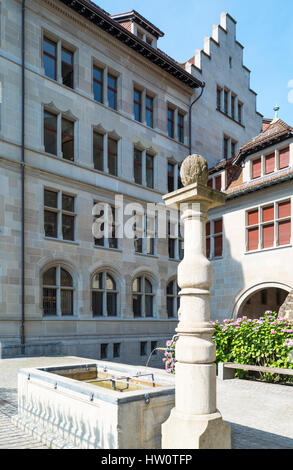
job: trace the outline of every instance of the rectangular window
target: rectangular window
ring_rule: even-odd
[[[59,200],[58,192],[45,189],[44,192],[44,231],[46,237],[57,238],[61,238],[64,240],[68,240],[73,241],[75,238],[74,234],[75,230],[75,197],[61,193],[61,197]]]
[[[219,191],[221,191],[222,187],[222,177],[221,175],[217,175],[219,176],[215,177],[215,189]]]
[[[56,43],[48,39],[44,38],[43,43],[43,62],[45,74],[48,77],[54,80],[58,79],[57,78],[57,47]]]
[[[118,176],[118,158],[117,151],[118,145],[117,141],[109,137],[108,138],[108,168],[109,174],[116,176]]]
[[[168,163],[168,192],[173,192],[175,189],[174,182],[175,184],[175,165],[169,162]]]
[[[146,96],[146,122],[147,126],[153,128],[154,123],[153,118],[153,98],[147,95]]]
[[[211,188],[213,188],[213,180],[214,179],[210,178],[207,183],[207,186]]]
[[[221,110],[221,102],[222,88],[218,87],[217,88],[217,110]]]
[[[74,86],[74,82],[73,63],[73,53],[70,51],[62,47],[61,66],[62,80],[63,84],[71,88],[75,87]]]
[[[182,260],[184,255],[184,243],[182,234],[182,230],[180,219],[176,220],[178,221],[173,220],[175,221],[168,220],[168,248],[169,258],[171,259]]]
[[[99,68],[94,66],[93,71],[93,89],[94,99],[98,102],[103,103],[103,70]]]
[[[290,158],[290,150],[288,146],[286,149],[284,149],[280,150],[279,155],[279,169],[287,168],[289,166]]]
[[[179,142],[184,143],[184,116],[182,114],[178,113],[178,138]]]
[[[147,342],[143,341],[144,342],[140,342],[140,356],[146,356],[147,354]]]
[[[227,160],[229,158],[228,153],[229,138],[225,137],[224,136],[223,147],[223,158]]]
[[[109,107],[115,110],[117,109],[117,78],[109,74],[108,77],[108,103]]]
[[[101,344],[100,349],[100,355],[101,359],[106,359],[108,356],[108,344]]]
[[[93,160],[95,170],[104,171],[104,135],[96,132],[93,132]]]
[[[157,353],[156,349],[158,346],[158,342],[156,341],[151,341],[151,351],[154,351],[153,355],[156,355]]]
[[[66,118],[62,118],[62,154],[63,158],[67,160],[74,161],[74,122],[70,121]]]
[[[113,346],[113,356],[114,358],[118,358],[120,357],[121,347],[121,343],[114,343]]]
[[[266,206],[247,212],[247,250],[250,251],[261,249],[271,248],[277,246],[287,245],[291,243],[291,200],[287,201],[284,201]],[[260,221],[259,213],[261,213],[261,219]]]
[[[168,108],[168,135],[170,138],[174,138],[174,110],[170,108]]]
[[[224,113],[227,114],[228,114],[228,91],[226,90],[224,90]]]
[[[73,241],[74,239],[74,232],[75,216],[71,213],[74,213],[74,205],[75,199],[74,197],[63,194],[62,195],[62,230],[63,240],[68,240]]]
[[[119,225],[116,221],[116,216],[115,207],[111,207],[111,215],[112,217],[111,222],[111,226],[107,225],[107,221],[104,222],[106,223],[101,224],[101,230],[104,230],[104,236],[97,238],[94,239],[95,243],[96,246],[105,247],[107,248],[118,249],[118,237],[117,239],[116,234],[117,226]],[[99,219],[100,218],[104,218],[105,213],[103,209],[98,216],[95,216],[95,220]]]
[[[235,103],[236,97],[235,95],[231,95],[231,116],[234,121],[235,119]]]
[[[272,153],[272,154],[265,156],[265,174],[269,174],[274,172],[275,170],[275,153]]]
[[[231,141],[231,157],[233,158],[235,157],[237,152],[236,151],[237,146],[237,142],[233,141]]]
[[[135,183],[142,185],[142,151],[138,150],[139,149],[134,149],[134,177]]]
[[[211,259],[223,256],[223,218],[208,222],[206,225],[206,254],[207,258]]]
[[[252,177],[253,179],[258,178],[261,176],[261,158],[259,158],[257,159],[252,161]]]
[[[181,165],[182,164],[178,165],[177,178],[177,188],[179,189],[183,188],[183,186],[180,173]]]
[[[44,140],[45,152],[55,155],[57,155],[57,116],[46,111],[44,113]]]
[[[134,90],[134,116],[135,120],[141,122],[142,120],[142,92],[138,90]]]
[[[149,188],[154,188],[154,156],[147,154],[146,155],[146,186]]]
[[[45,190],[44,193],[44,228],[45,236],[53,238],[58,238],[58,193],[49,190]]]
[[[243,105],[242,103],[238,103],[238,121],[241,125],[242,124],[242,120],[243,118],[242,113]]]

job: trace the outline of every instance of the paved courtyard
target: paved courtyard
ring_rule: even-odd
[[[254,382],[235,379],[217,383],[217,393],[218,407],[226,421],[232,426],[232,448],[237,449],[293,449],[293,387]],[[38,358],[6,359],[0,361],[0,449],[47,449],[45,445],[24,433],[11,423],[10,418],[17,413],[17,370],[23,367],[46,366],[57,364],[81,363],[88,362],[88,359],[83,359],[71,357],[42,357]]]

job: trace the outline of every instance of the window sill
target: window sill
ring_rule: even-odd
[[[220,256],[218,257],[208,258],[209,261],[213,261],[220,260],[224,259],[224,256]]]
[[[108,251],[122,253],[123,250],[119,248],[115,248],[105,247],[93,244],[95,245],[92,246],[96,249],[100,249]]]
[[[266,252],[281,249],[288,248],[292,248],[292,244],[287,244],[289,245],[283,245],[267,248],[260,249],[249,251],[247,251],[243,254],[247,255],[251,255],[252,254]]]
[[[160,256],[154,255],[143,253],[134,252],[135,255],[140,256],[151,258],[158,259],[159,257]]]
[[[170,258],[169,256],[168,260],[170,261],[177,262],[177,263],[182,261],[184,259],[176,258]]]
[[[80,244],[79,242],[75,241],[65,240],[57,238],[50,237],[46,237],[45,235],[44,240],[46,240],[55,242],[59,242],[71,245],[74,245],[79,246]]]
[[[42,319],[46,321],[57,321],[55,320],[62,321],[79,320],[80,318],[80,317],[75,315],[71,316],[61,316],[57,315],[53,316],[43,315]]]

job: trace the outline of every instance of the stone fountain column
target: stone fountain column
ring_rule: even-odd
[[[167,206],[180,209],[184,223],[184,258],[178,268],[178,284],[181,289],[180,296],[179,324],[176,330],[179,336],[176,347],[175,404],[168,419],[162,426],[162,449],[231,449],[231,438],[230,427],[224,423],[216,405],[216,349],[212,339],[214,331],[210,323],[210,309],[209,304],[210,288],[212,284],[212,267],[206,256],[205,240],[206,232],[207,213],[209,209],[224,205],[226,198],[225,194],[207,187],[208,167],[206,160],[198,155],[191,155],[184,160],[181,169],[181,177],[184,187],[163,197]]]

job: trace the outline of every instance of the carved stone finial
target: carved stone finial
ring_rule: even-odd
[[[206,160],[201,156],[197,154],[194,154],[189,156],[184,160],[182,164],[180,173],[182,182],[184,186],[187,186],[196,183],[204,184],[205,186],[208,180],[208,165]]]

